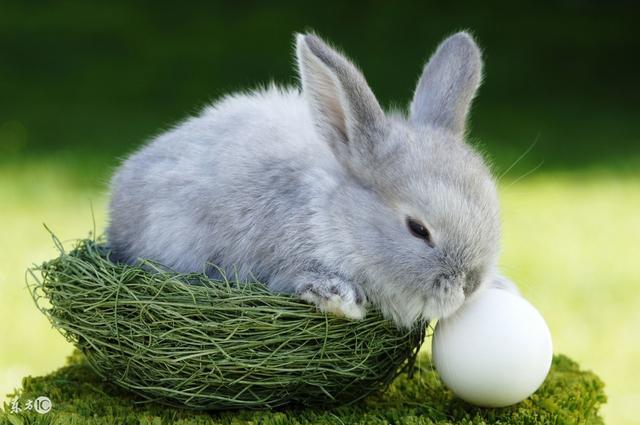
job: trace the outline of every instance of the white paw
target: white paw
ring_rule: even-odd
[[[319,285],[315,285],[300,293],[299,297],[304,300],[317,306],[320,311],[334,314],[356,320],[364,318],[366,313],[366,301],[363,293],[353,286],[337,280],[332,279]]]

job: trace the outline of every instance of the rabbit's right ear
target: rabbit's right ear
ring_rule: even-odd
[[[471,103],[481,82],[482,76],[482,62],[480,50],[472,37],[467,32],[459,32],[442,42],[425,67],[414,94],[410,109],[410,121],[416,125],[435,125],[449,130],[457,134],[463,133],[465,129],[465,124]]]
[[[349,60],[314,35],[298,34],[296,48],[298,67],[304,95],[309,103],[313,120],[320,134],[331,147],[339,161],[354,172],[370,167],[371,161],[375,159],[378,142],[383,139],[385,128],[385,116],[378,102],[361,73]]]

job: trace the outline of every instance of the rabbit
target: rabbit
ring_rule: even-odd
[[[112,177],[107,236],[115,259],[133,263],[139,258],[151,259],[179,272],[203,272],[215,279],[224,274],[243,280],[256,278],[277,293],[291,294],[315,305],[321,311],[361,320],[372,305],[400,328],[450,315],[486,282],[500,284],[496,269],[500,235],[499,205],[495,181],[484,158],[464,141],[468,111],[483,76],[480,48],[468,32],[458,32],[442,42],[424,68],[407,112],[384,112],[360,71],[347,57],[313,33],[295,35],[295,52],[301,88],[270,85],[253,91],[228,95],[140,148],[121,164]]]

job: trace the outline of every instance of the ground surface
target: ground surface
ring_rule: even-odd
[[[577,364],[563,356],[556,356],[550,373],[542,387],[529,399],[512,407],[500,409],[483,409],[470,406],[456,398],[443,388],[426,355],[419,357],[417,371],[411,379],[404,375],[400,376],[384,394],[370,397],[361,403],[336,408],[310,407],[285,408],[269,411],[233,411],[209,414],[167,407],[152,403],[138,403],[142,400],[122,392],[98,378],[82,360],[79,355],[75,355],[69,365],[45,377],[30,378],[23,380],[23,390],[9,403],[4,406],[5,414],[0,413],[0,425],[59,423],[63,424],[110,425],[114,423],[159,425],[179,423],[184,425],[207,424],[329,424],[385,424],[390,423],[412,425],[505,423],[510,425],[529,424],[602,424],[598,411],[605,398],[602,389],[602,383],[593,373],[580,371]],[[34,400],[43,394],[49,394],[52,404],[51,412],[43,413],[27,410],[11,413],[11,407],[24,407],[29,400]]]

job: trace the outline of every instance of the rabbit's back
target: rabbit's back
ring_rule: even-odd
[[[236,265],[241,278],[251,273],[263,278],[282,267],[280,260],[286,258],[289,267],[294,265],[296,258],[313,249],[304,238],[309,236],[311,218],[326,195],[336,183],[339,169],[329,148],[316,135],[306,103],[297,90],[283,90],[273,87],[263,91],[227,97],[204,110],[202,114],[159,136],[126,160],[114,175],[111,185],[110,219],[108,238],[114,252],[119,259],[130,262],[138,258],[152,259],[181,272],[202,271],[207,262],[228,269]]]

